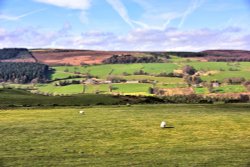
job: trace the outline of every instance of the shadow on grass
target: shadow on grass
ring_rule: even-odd
[[[163,129],[167,129],[176,128],[173,126],[169,126],[162,128]]]

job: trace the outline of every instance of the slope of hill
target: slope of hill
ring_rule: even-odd
[[[24,48],[3,48],[5,49],[0,49],[0,62],[37,62],[36,58],[30,53],[28,49]]]
[[[0,49],[0,62],[38,62],[50,65],[71,65],[94,64],[102,64],[106,60],[110,58],[115,55],[130,55],[136,57],[146,57],[150,56],[155,57],[167,59],[171,56],[174,56],[188,58],[194,58],[199,59],[205,61],[250,61],[250,51],[238,50],[208,50],[200,52],[152,52],[120,51],[106,51],[84,50],[62,49],[33,49],[29,50],[24,48],[10,48],[6,49]]]
[[[158,56],[165,57],[164,52],[145,52],[125,51],[105,51],[85,50],[75,50],[55,49],[34,49],[29,51],[31,51],[31,52],[36,58],[39,62],[51,65],[66,64],[74,65],[89,64],[102,64],[103,61],[113,56],[114,55],[132,55],[136,57],[153,56]]]
[[[125,51],[104,51],[84,50],[80,50],[58,49],[33,49],[29,51],[33,54],[33,55],[39,62],[51,65],[66,64],[74,65],[89,64],[100,64],[104,61],[110,58],[114,55],[131,55],[137,57],[137,56],[141,57],[148,56],[157,56],[161,57],[166,58],[171,55],[179,57],[183,57],[192,58],[192,57],[200,59],[207,61],[250,61],[250,51],[238,50],[208,50],[200,52],[147,52]]]

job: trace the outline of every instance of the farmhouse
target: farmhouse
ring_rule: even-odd
[[[211,83],[213,88],[219,87],[220,85],[221,84],[217,81],[212,81]]]
[[[113,82],[106,80],[102,82],[105,84],[111,84]]]
[[[126,83],[130,84],[135,83],[139,83],[139,81],[126,81]]]
[[[88,79],[83,83],[88,84],[99,84],[101,82],[99,81],[98,80],[94,78],[89,78],[91,79]]]
[[[200,87],[203,87],[203,84],[201,83],[197,84],[192,84],[193,87],[198,87],[196,88]]]

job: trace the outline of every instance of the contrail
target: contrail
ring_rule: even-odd
[[[13,16],[0,14],[0,19],[12,21],[15,21],[28,16],[33,14],[41,12],[46,10],[46,8],[44,8],[42,9],[36,10],[29,12],[23,14],[18,16]]]
[[[193,0],[191,4],[184,13],[178,27],[181,28],[188,16],[191,14],[201,6],[204,1],[205,0]]]
[[[106,2],[110,4],[112,7],[120,16],[130,27],[135,28],[132,22],[132,21],[129,16],[126,8],[120,0],[106,0]]]

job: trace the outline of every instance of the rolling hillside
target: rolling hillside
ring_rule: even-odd
[[[144,52],[122,51],[105,51],[83,50],[75,50],[55,49],[34,49],[30,51],[33,55],[39,62],[44,63],[49,65],[66,64],[74,65],[89,64],[101,64],[105,60],[115,55],[122,55],[145,56],[154,56],[156,55],[161,57],[170,55],[171,56],[194,58],[199,59],[203,61],[250,61],[250,51],[238,50],[210,50],[199,52]]]
[[[113,56],[114,55],[123,55],[130,54],[136,56],[142,56],[151,54],[151,52],[141,52],[121,51],[102,51],[82,50],[75,50],[55,49],[36,49],[34,50],[30,50],[31,52],[38,61],[49,65],[66,64],[74,65],[89,64],[101,64],[104,60],[109,58]]]
[[[250,61],[250,51],[238,50],[208,50],[200,52],[146,52],[124,51],[106,51],[84,50],[62,49],[33,49],[29,50],[24,48],[5,48],[0,50],[0,62],[38,62],[50,65],[71,65],[94,64],[102,64],[102,62],[110,58],[114,55],[131,55],[137,57],[146,57],[150,56],[154,57],[156,56],[161,57],[168,58],[168,56],[174,56],[186,58],[195,58],[202,61]]]

